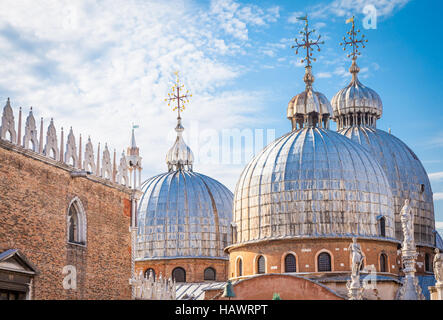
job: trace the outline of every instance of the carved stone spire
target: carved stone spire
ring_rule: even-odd
[[[67,139],[65,157],[65,163],[69,164],[75,167],[78,167],[78,156],[75,138],[72,128],[71,126]]]
[[[133,126],[130,147],[127,148],[127,156],[125,157],[127,162],[127,166],[129,170],[130,174],[130,180],[132,183],[125,184],[128,186],[131,184],[133,188],[137,188],[141,186],[141,181],[142,159],[139,154],[139,149],[136,143],[135,136],[135,130],[139,126]],[[138,173],[138,183],[137,180],[137,171]]]
[[[38,148],[39,146],[38,142],[36,124],[35,119],[33,115],[32,107],[31,106],[30,112],[27,118],[25,128],[25,133],[23,139],[23,146],[25,149],[29,149],[29,145],[31,142],[31,148],[34,152],[38,152]]]
[[[120,161],[118,168],[118,172],[116,178],[116,182],[120,184],[122,184],[126,186],[129,186],[129,169],[128,164],[124,151],[123,151],[121,156]]]
[[[56,129],[54,125],[53,119],[51,117],[51,120],[47,130],[46,141],[45,148],[44,146],[43,154],[48,157],[50,157],[56,160],[60,159],[60,153],[57,140],[57,136]]]
[[[10,105],[10,99],[8,98],[5,106],[3,110],[2,119],[0,129],[0,137],[1,139],[10,141],[11,143],[15,143],[17,140],[17,135],[15,129],[15,125],[14,120],[13,111]],[[9,137],[7,137],[7,133],[9,133]]]
[[[39,148],[39,153],[42,154],[43,152],[43,116],[41,119],[40,131]]]
[[[92,173],[93,174],[97,174],[96,169],[96,167],[94,155],[94,151],[92,143],[90,137],[88,137],[88,141],[85,147],[84,161],[83,166],[84,170],[85,170]]]
[[[102,163],[101,174],[102,178],[109,179],[109,181],[112,177],[112,166],[110,153],[108,147],[106,143],[105,146],[103,153]]]

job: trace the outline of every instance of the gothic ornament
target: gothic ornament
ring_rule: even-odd
[[[106,179],[110,180],[112,177],[112,165],[110,153],[108,147],[106,143],[105,146],[103,153],[101,169],[101,176]]]
[[[51,121],[49,126],[48,126],[46,138],[46,143],[43,152],[44,155],[51,158],[57,161],[60,157],[60,153],[58,145],[57,136],[56,130],[54,124],[53,120],[51,117]]]
[[[122,152],[116,180],[117,183],[127,186],[129,185],[129,172],[127,162],[127,160],[124,152]]]
[[[30,112],[26,120],[25,130],[25,134],[23,138],[23,146],[25,149],[29,149],[29,144],[31,141],[31,150],[32,150],[37,153],[39,144],[38,143],[36,124],[34,116],[33,115],[32,108],[31,106]]]
[[[78,167],[78,156],[75,138],[73,132],[72,128],[71,126],[67,139],[65,155],[65,163],[69,164],[75,167]]]
[[[84,159],[83,168],[87,171],[91,172],[92,174],[96,174],[96,167],[94,153],[93,145],[92,145],[90,137],[88,137],[88,141],[85,147]]]
[[[15,129],[15,125],[14,120],[13,111],[10,105],[10,99],[8,98],[5,106],[3,110],[1,125],[0,130],[0,135],[1,139],[5,140],[9,140],[10,142],[15,143],[17,140],[17,135]],[[7,139],[7,133],[9,133],[9,139]]]

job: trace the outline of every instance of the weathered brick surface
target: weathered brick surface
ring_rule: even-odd
[[[35,299],[131,299],[129,281],[131,268],[129,227],[130,223],[130,190],[87,178],[70,178],[70,168],[60,163],[37,160],[38,156],[28,151],[17,151],[17,147],[10,147],[3,142],[0,146],[0,249],[15,248],[21,250],[36,267],[40,273],[35,277],[33,294]],[[67,213],[69,203],[75,196],[79,197],[85,209],[87,218],[87,246],[83,247],[67,243]],[[63,279],[62,268],[67,265],[76,265],[78,276],[77,290],[64,290],[62,283]]]
[[[295,253],[297,265],[297,272],[307,272],[311,273],[316,272],[316,258],[318,253],[324,250],[328,251],[331,255],[332,271],[337,272],[346,272],[351,270],[350,264],[351,262],[348,247],[352,239],[329,239],[319,238],[317,239],[306,239],[288,240],[268,241],[236,247],[230,249],[230,263],[229,278],[236,277],[236,262],[238,257],[242,257],[243,261],[243,276],[253,275],[257,273],[256,266],[256,259],[258,255],[266,256],[266,273],[280,273],[284,272],[284,257],[289,253]],[[360,239],[358,241],[365,256],[365,265],[374,265],[378,271],[380,270],[379,259],[380,254],[383,252],[388,256],[388,272],[398,275],[399,269],[399,258],[397,255],[397,243],[385,241],[379,241]]]
[[[184,258],[179,259],[170,259],[154,260],[136,261],[136,270],[137,274],[141,270],[144,272],[150,268],[154,269],[157,276],[161,273],[163,277],[167,277],[168,278],[172,276],[172,272],[177,266],[186,270],[186,282],[204,282],[204,270],[209,267],[212,267],[216,272],[216,281],[226,281],[227,277],[228,261],[219,259],[206,259]]]

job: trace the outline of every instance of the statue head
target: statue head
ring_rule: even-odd
[[[409,205],[410,204],[410,200],[408,199],[405,200],[405,205]]]
[[[434,251],[437,256],[440,252],[441,251],[437,248],[436,247]]]

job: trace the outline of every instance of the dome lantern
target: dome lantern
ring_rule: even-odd
[[[185,111],[185,103],[189,103],[189,97],[192,97],[188,90],[183,95],[181,92],[184,87],[180,82],[178,72],[176,72],[176,82],[172,88],[172,93],[168,93],[168,98],[164,100],[168,102],[169,107],[170,103],[176,101],[177,105],[173,109],[174,112],[176,109],[178,114],[177,119],[177,125],[175,129],[177,136],[176,140],[172,148],[167,152],[166,161],[168,167],[168,171],[187,170],[192,171],[194,158],[191,149],[185,142],[182,135],[184,128],[181,123],[181,117],[180,112]]]
[[[305,21],[305,29],[299,33],[304,36],[300,43],[297,38],[295,39],[296,45],[291,47],[296,49],[296,55],[301,47],[306,50],[306,55],[301,61],[301,63],[306,63],[305,70],[305,74],[303,79],[305,83],[305,90],[292,98],[288,105],[287,112],[287,118],[292,122],[292,130],[297,130],[306,127],[329,127],[329,119],[332,114],[332,108],[329,101],[322,93],[314,91],[313,86],[315,79],[312,73],[312,68],[311,61],[316,61],[316,58],[312,58],[312,51],[315,49],[320,52],[320,45],[325,43],[319,39],[321,38],[320,34],[315,41],[310,40],[310,36],[315,32],[315,29],[309,31],[308,24],[308,19],[306,15],[305,17],[296,18]]]
[[[359,46],[365,47],[366,40],[364,34],[360,40],[356,39],[361,30],[355,30],[355,26],[354,17],[347,20],[347,23],[352,22],[352,26],[351,30],[347,32],[348,38],[344,37],[343,42],[339,45],[343,45],[345,51],[347,46],[352,47],[352,52],[348,54],[348,58],[352,58],[352,64],[349,71],[352,75],[351,81],[346,87],[341,90],[332,98],[331,102],[333,110],[333,118],[337,123],[339,130],[345,128],[359,125],[371,127],[376,127],[376,120],[381,118],[383,107],[382,102],[378,94],[373,90],[365,86],[359,81],[358,76],[360,69],[356,63],[357,57],[362,54],[358,50]]]

